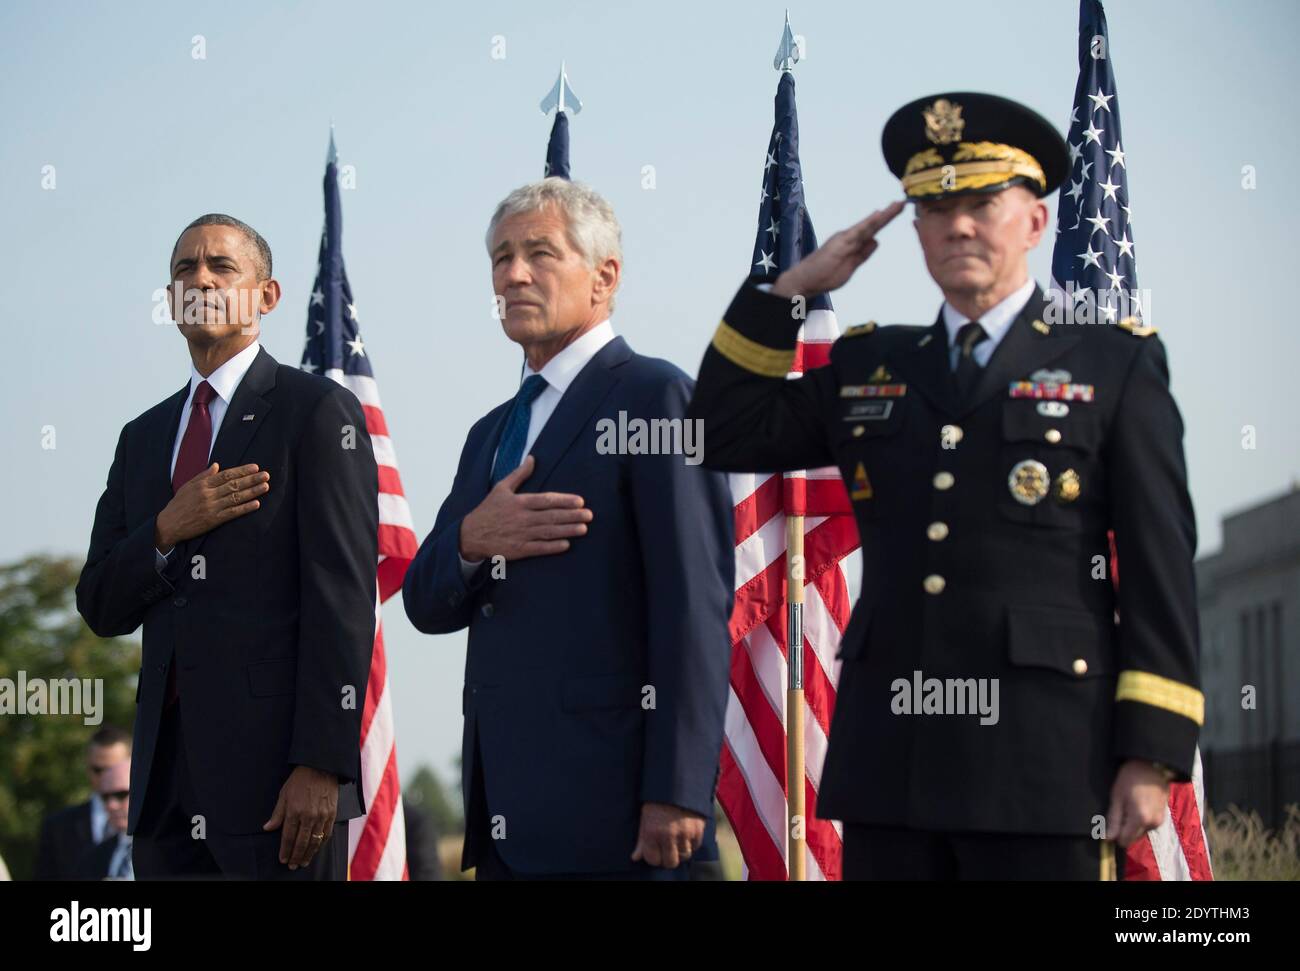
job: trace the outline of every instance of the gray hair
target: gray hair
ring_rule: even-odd
[[[610,204],[594,190],[584,184],[557,177],[550,177],[515,189],[497,207],[489,223],[485,239],[487,249],[491,251],[493,237],[501,221],[509,217],[533,212],[553,206],[565,217],[567,239],[593,269],[609,258],[614,258],[622,265],[621,228]],[[613,310],[612,296],[608,307]]]
[[[169,269],[175,258],[176,251],[181,237],[192,228],[209,225],[219,225],[237,229],[251,246],[255,256],[256,268],[259,280],[271,279],[272,272],[272,254],[269,245],[263,237],[249,225],[234,217],[220,213],[209,213],[199,217],[186,226],[174,244]]]

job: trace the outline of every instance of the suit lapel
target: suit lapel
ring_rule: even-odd
[[[1045,295],[1036,286],[1034,294],[1008,330],[983,369],[969,400],[960,410],[959,415],[967,414],[992,397],[1005,393],[1011,381],[1027,378],[1032,371],[1046,364],[1074,346],[1080,339],[1077,334],[1067,334],[1059,328],[1050,328],[1042,324],[1045,307]],[[1035,327],[1037,321],[1042,327]]]
[[[956,413],[957,406],[949,362],[947,334],[941,316],[929,330],[906,346],[893,363],[908,379],[911,384],[931,401],[936,408],[949,415]]]
[[[617,336],[597,352],[575,377],[539,435],[531,451],[537,463],[531,478],[525,482],[521,491],[535,492],[540,490],[601,402],[618,380],[613,368],[629,359],[633,354],[623,338]]]
[[[510,413],[513,402],[509,401],[499,407],[499,413],[495,421],[490,426],[469,472],[469,481],[479,499],[485,496],[492,486],[490,479],[496,450],[503,432],[505,423]]]
[[[217,462],[223,470],[239,465],[246,448],[271,409],[271,402],[263,396],[274,387],[277,363],[262,347],[241,381],[227,409],[211,452],[210,462]]]
[[[171,475],[171,458],[175,445],[185,401],[189,393],[189,382],[164,402],[165,407],[160,409],[148,433],[148,443],[146,447],[147,465],[146,489],[148,494],[148,509],[161,511],[172,498]]]
[[[277,363],[262,347],[237,388],[227,408],[210,456],[209,464],[217,461],[222,471],[238,466],[251,440],[271,409],[271,403],[265,396],[274,388]],[[191,557],[211,535],[211,531],[193,539],[187,552]]]

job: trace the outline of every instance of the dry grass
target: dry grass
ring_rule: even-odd
[[[1285,822],[1278,830],[1267,830],[1257,812],[1246,813],[1232,804],[1224,812],[1207,812],[1206,828],[1215,880],[1243,880],[1300,881],[1300,806],[1288,805]]]

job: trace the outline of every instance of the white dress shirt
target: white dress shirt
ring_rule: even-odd
[[[224,363],[205,378],[192,366],[189,393],[183,406],[179,425],[177,429],[169,470],[169,478],[174,472],[180,446],[190,418],[195,391],[200,383],[206,380],[216,394],[208,406],[211,422],[211,438],[209,444],[209,455],[219,432],[222,421],[235,392],[260,350],[260,342],[254,342]]]
[[[189,392],[182,408],[181,419],[176,432],[169,470],[169,479],[174,473],[180,447],[190,419],[195,392],[199,384],[206,380],[216,394],[207,405],[211,422],[211,435],[209,443],[209,459],[228,407],[238,387],[260,350],[260,342],[254,342],[221,365],[205,378],[192,365]],[[156,551],[156,568],[160,573],[165,569],[171,549],[165,554],[161,551]]]
[[[92,793],[90,799],[90,820],[92,841],[96,844],[102,842],[107,828],[108,820],[108,811],[102,799],[98,793]]]
[[[536,372],[525,363],[520,383],[537,373],[546,381],[547,387],[532,401],[528,430],[524,445],[523,457],[527,455],[573,380],[600,350],[615,337],[611,323],[607,318],[568,345]],[[462,574],[467,579],[483,561],[467,561],[461,557]]]
[[[567,389],[577,375],[604,346],[614,339],[612,325],[607,318],[567,346],[543,366],[540,372],[534,370],[526,364],[519,384],[534,374],[539,374],[547,381],[547,386],[534,400],[531,406],[530,421],[522,455],[527,455]]]
[[[1034,282],[1031,276],[1023,285],[1003,300],[986,311],[978,319],[989,339],[976,344],[972,352],[978,364],[982,367],[987,364],[997,346],[1016,318],[1028,303],[1034,291]],[[960,328],[971,320],[945,300],[942,309],[942,317],[947,333],[951,369],[956,370],[959,349],[956,342],[956,336]]]

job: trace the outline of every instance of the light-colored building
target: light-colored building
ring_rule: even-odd
[[[1294,484],[1290,491],[1224,518],[1222,549],[1196,561],[1202,652],[1201,674],[1207,712],[1200,742],[1205,761],[1207,799],[1212,808],[1221,809],[1231,804],[1259,811],[1268,826],[1280,823],[1283,805],[1300,802],[1300,485]]]

